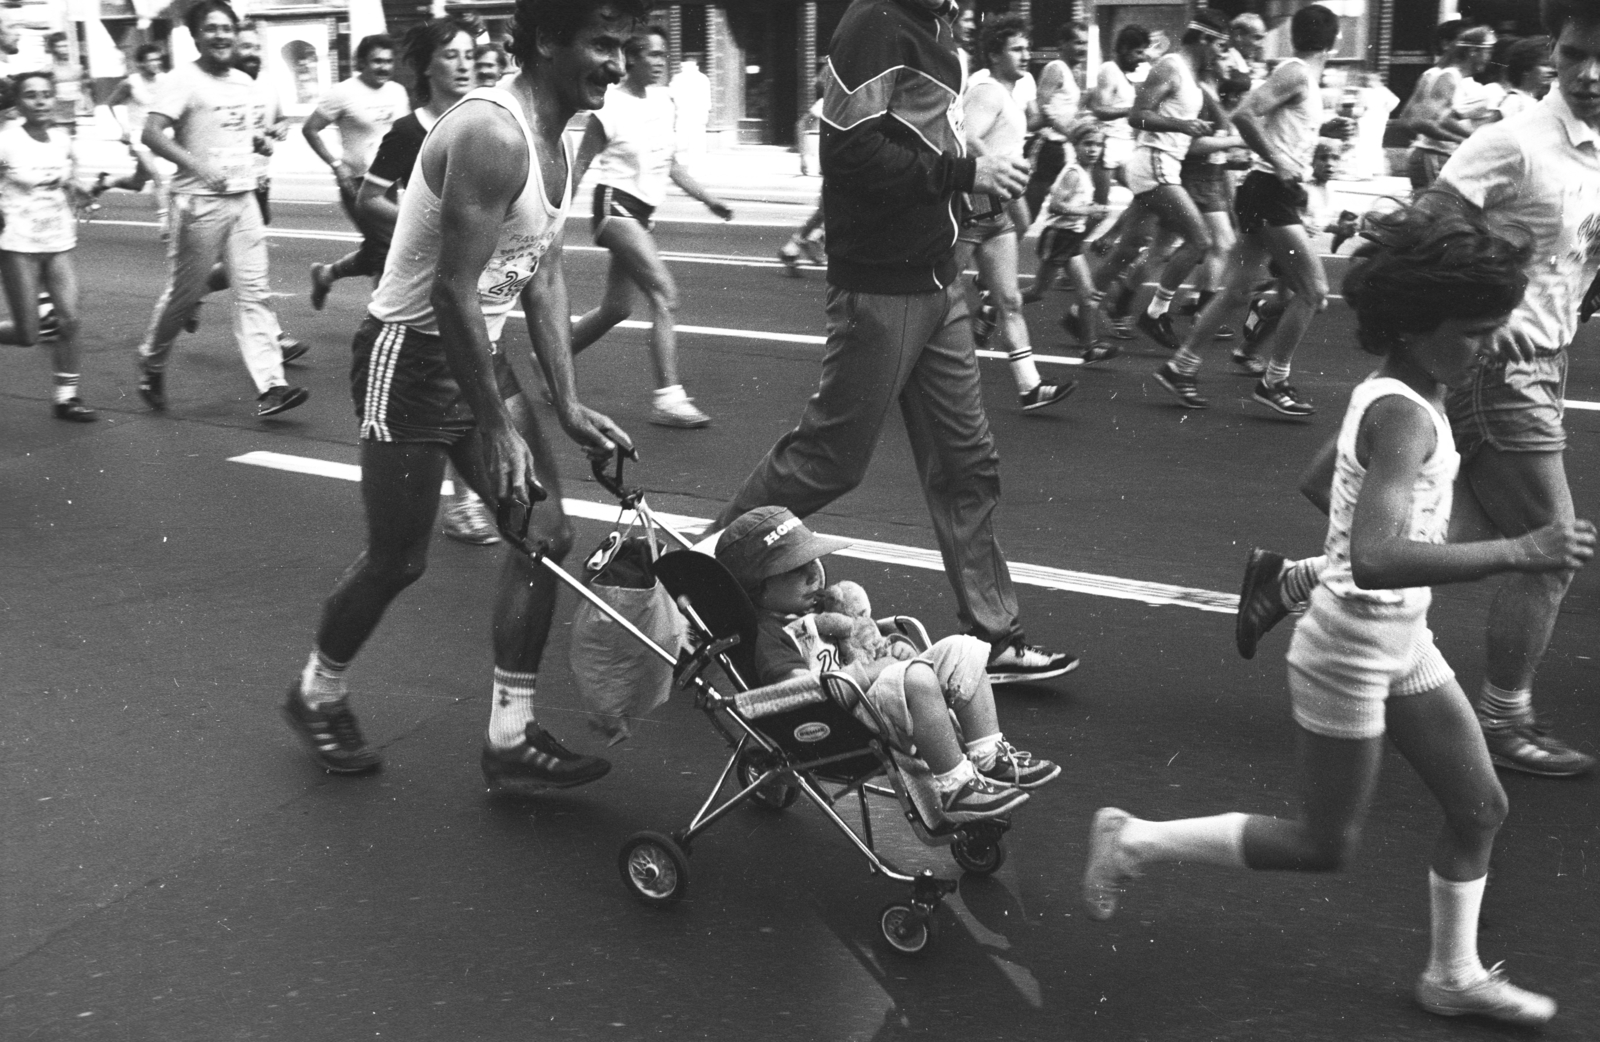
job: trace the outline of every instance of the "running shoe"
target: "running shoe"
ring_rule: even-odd
[[[1523,1027],[1539,1027],[1551,1020],[1557,1011],[1557,1004],[1553,999],[1510,984],[1502,968],[1503,963],[1498,963],[1487,970],[1482,980],[1457,988],[1434,980],[1425,973],[1418,978],[1414,992],[1417,1002],[1428,1012],[1444,1016],[1476,1015]]]
[[[1185,408],[1196,409],[1208,408],[1209,401],[1198,393],[1198,383],[1195,376],[1182,374],[1169,362],[1155,372],[1154,377],[1159,384],[1176,396]]]
[[[1111,336],[1121,340],[1133,340],[1136,336],[1132,324],[1126,316],[1107,315],[1107,328]]]
[[[1290,613],[1282,598],[1280,578],[1286,560],[1283,555],[1253,547],[1247,557],[1236,616],[1235,638],[1237,651],[1245,659],[1253,659],[1260,639]]]
[[[803,277],[800,270],[801,250],[799,235],[791,235],[790,239],[781,247],[778,253],[778,258],[784,266],[787,275],[796,278]]]
[[[334,281],[331,277],[331,265],[319,263],[313,263],[310,267],[310,279],[311,283],[310,302],[314,310],[318,311],[323,310],[326,300]]]
[[[1233,350],[1230,354],[1230,360],[1244,373],[1249,375],[1260,376],[1266,372],[1267,368],[1266,360],[1256,355],[1246,348],[1240,347]]]
[[[1037,788],[1057,777],[1061,771],[1060,766],[1050,761],[1036,757],[1029,752],[1016,748],[1002,738],[993,766],[979,772],[991,781],[1023,789]]]
[[[1136,321],[1137,328],[1156,343],[1170,351],[1175,351],[1180,347],[1180,342],[1175,333],[1170,315],[1152,316],[1146,312],[1141,314]]]
[[[309,351],[310,347],[309,343],[292,337],[280,331],[278,338],[278,344],[281,352],[283,364],[288,364],[299,359]]]
[[[1109,360],[1116,357],[1120,354],[1120,347],[1104,341],[1098,341],[1084,350],[1081,356],[1082,364],[1086,366]]]
[[[1110,806],[1097,811],[1092,821],[1088,855],[1082,887],[1083,898],[1091,918],[1107,921],[1115,912],[1126,882],[1140,874],[1135,863],[1121,849],[1120,834],[1131,816],[1126,812]]]
[[[1064,400],[1074,392],[1078,382],[1069,380],[1061,384],[1042,382],[1030,390],[1019,395],[1023,411],[1028,412],[1039,410]]]
[[[382,760],[377,752],[366,745],[355,717],[344,700],[326,704],[318,708],[310,708],[302,698],[298,679],[290,687],[281,712],[290,727],[306,746],[314,760],[328,772],[339,774],[359,774],[379,769]]]
[[[508,749],[496,749],[486,742],[481,751],[480,764],[485,786],[491,793],[527,796],[551,789],[570,788],[598,780],[609,772],[612,763],[603,758],[578,754],[564,748],[555,737],[535,723],[529,722],[521,742]]]
[[[649,419],[650,423],[660,426],[684,429],[702,428],[710,425],[712,419],[694,405],[692,399],[686,397],[673,402],[653,404]]]
[[[948,820],[958,823],[1000,817],[1019,807],[1030,798],[1028,793],[1017,787],[1000,783],[981,775],[973,775],[958,789],[948,793],[941,793],[941,809]]]
[[[65,401],[53,403],[53,414],[55,418],[71,422],[85,423],[97,421],[98,417],[96,411],[86,406],[80,398],[75,396]]]
[[[1273,409],[1281,414],[1294,417],[1305,417],[1314,414],[1316,410],[1309,402],[1300,397],[1295,389],[1286,383],[1268,385],[1264,379],[1257,382],[1252,395],[1254,401]]]
[[[164,411],[168,405],[164,389],[164,372],[148,370],[141,362],[138,363],[139,373],[138,392],[150,408],[157,411]]]
[[[1058,652],[1051,653],[1019,639],[1004,646],[991,656],[987,668],[990,684],[1014,683],[1048,679],[1073,671],[1079,666],[1079,660],[1070,654]]]
[[[443,527],[443,532],[448,538],[472,545],[485,546],[499,543],[501,538],[484,502],[476,496],[451,496],[446,506]]]
[[[1526,718],[1508,723],[1479,719],[1492,762],[1498,766],[1528,774],[1547,777],[1572,777],[1587,773],[1594,768],[1597,759],[1570,746],[1553,736],[1531,714]]]
[[[992,337],[997,327],[999,314],[991,293],[985,289],[979,289],[978,294],[978,304],[972,318],[972,326],[975,345],[982,348]]]
[[[305,388],[280,385],[268,389],[258,397],[257,417],[265,417],[275,415],[297,407],[309,399],[309,392]]]

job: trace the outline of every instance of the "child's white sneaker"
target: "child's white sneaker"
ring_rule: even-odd
[[[1083,897],[1090,915],[1097,920],[1108,920],[1116,911],[1125,881],[1138,875],[1137,865],[1122,850],[1120,840],[1122,831],[1131,816],[1118,808],[1107,807],[1097,811],[1092,823],[1088,856],[1083,883]]]
[[[1557,1011],[1557,1004],[1552,998],[1512,985],[1501,968],[1503,964],[1497,962],[1480,980],[1464,986],[1453,986],[1434,980],[1426,973],[1419,976],[1414,993],[1417,1001],[1426,1011],[1443,1016],[1478,1015],[1510,1024],[1527,1027],[1538,1027],[1550,1021]]]

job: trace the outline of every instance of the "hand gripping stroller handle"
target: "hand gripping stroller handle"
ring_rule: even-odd
[[[813,675],[795,677],[773,684],[737,693],[733,700],[737,709],[742,715],[753,719],[772,715],[804,705],[824,702],[828,700],[823,688],[821,678]]]
[[[637,453],[633,450],[625,450],[619,446],[612,457],[602,458],[591,458],[591,467],[592,473],[597,482],[617,499],[624,509],[633,509],[644,494],[641,489],[626,487],[622,481],[625,458],[637,459]],[[607,466],[614,461],[615,467],[614,475],[606,472]]]

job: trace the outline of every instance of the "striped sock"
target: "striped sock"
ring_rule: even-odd
[[[1147,308],[1147,315],[1152,318],[1158,318],[1166,314],[1172,304],[1176,291],[1167,289],[1158,285],[1152,298]]]
[[[1516,690],[1500,689],[1485,679],[1482,685],[1476,709],[1481,722],[1488,726],[1513,724],[1531,715],[1531,688]]]
[[[67,402],[77,397],[80,374],[55,372],[53,376],[54,388],[53,387],[54,401],[59,404]]]
[[[314,647],[302,672],[300,687],[300,696],[305,705],[313,709],[319,709],[326,705],[344,701],[348,695],[345,673],[351,663],[336,662]]]
[[[1025,346],[1009,351],[1008,358],[1012,374],[1020,393],[1025,394],[1039,386],[1042,381],[1033,358],[1031,347]]]
[[[1312,592],[1318,583],[1321,571],[1326,568],[1327,560],[1325,555],[1285,563],[1279,579],[1281,597],[1286,607],[1293,611],[1303,611],[1307,605]]]
[[[527,725],[536,722],[533,702],[538,674],[509,671],[496,667],[493,674],[493,698],[487,739],[491,747],[499,749],[512,748],[523,741]]]
[[[1169,363],[1175,371],[1182,375],[1193,376],[1197,374],[1202,362],[1201,357],[1187,346],[1182,346]]]
[[[1274,360],[1269,360],[1266,371],[1263,377],[1263,382],[1270,387],[1275,387],[1286,383],[1290,374],[1290,363]]]

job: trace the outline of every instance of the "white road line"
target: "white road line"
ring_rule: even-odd
[[[677,325],[677,333],[823,346],[827,339],[822,336],[691,325]],[[734,255],[699,254],[662,251],[663,258],[675,262],[766,268],[782,268],[781,262]],[[362,236],[348,232],[268,228],[267,235],[283,238],[360,242]],[[1040,364],[1074,366],[1083,364],[1081,358],[1034,353],[1033,359]],[[93,222],[99,224],[155,228],[157,223],[109,219]],[[1568,400],[1565,407],[1576,410],[1600,411],[1600,402]],[[977,350],[978,357],[991,360],[1007,360],[1007,353],[998,351]],[[651,323],[638,320],[626,320],[619,324],[622,328],[648,330]],[[607,252],[601,247],[590,245],[569,245],[564,249],[587,252]],[[512,311],[514,317],[525,317],[521,311]],[[293,297],[298,294],[274,294]],[[1343,299],[1330,294],[1329,299]]]
[[[1216,613],[1234,614],[1239,600],[1233,594],[1013,562],[1009,568],[1014,582],[1047,589],[1138,602],[1153,606],[1175,606]],[[254,451],[230,458],[232,462],[349,481],[360,481],[361,472],[359,466],[270,451]],[[944,571],[942,560],[936,551],[870,540],[855,540],[851,547],[838,552],[843,556],[925,570]],[[563,507],[570,516],[610,523],[618,520],[618,505],[563,497]],[[688,532],[703,530],[711,523],[710,519],[657,512],[657,516],[668,526]]]

